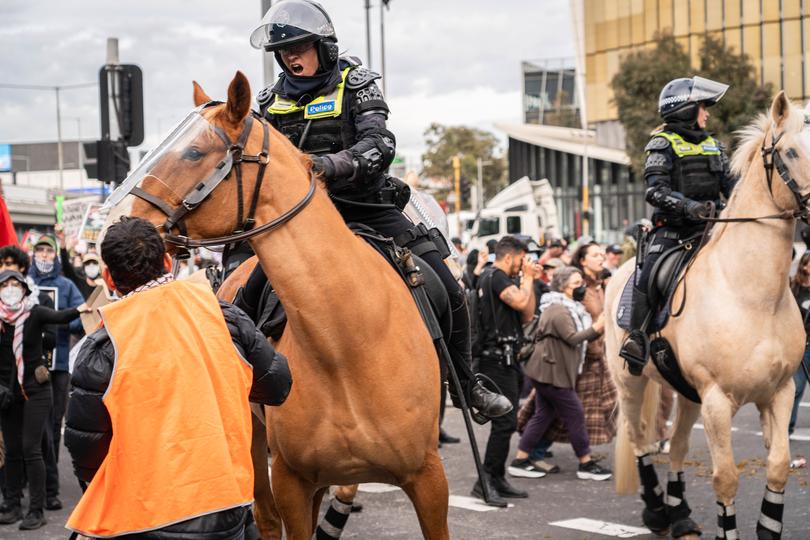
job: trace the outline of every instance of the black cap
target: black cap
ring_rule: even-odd
[[[606,248],[606,252],[608,253],[617,254],[623,254],[623,251],[621,247],[617,244],[611,244]]]
[[[14,279],[21,283],[29,294],[31,291],[27,282],[24,276],[20,273],[16,271],[12,270],[5,270],[0,273],[0,284],[4,283],[10,279]]]
[[[563,244],[561,239],[557,238],[551,240],[549,246],[552,247],[563,247]]]

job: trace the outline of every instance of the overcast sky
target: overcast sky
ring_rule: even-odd
[[[260,19],[260,0],[141,0],[137,1],[81,0],[42,3],[25,0],[2,0],[3,23],[0,27],[0,83],[47,85],[73,84],[98,80],[98,69],[105,61],[106,37],[119,37],[121,62],[139,64],[144,73],[147,146],[152,145],[193,107],[191,81],[196,79],[213,99],[222,98],[236,69],[248,75],[254,95],[263,87],[261,53],[251,48],[247,38]],[[389,128],[397,135],[399,150],[414,167],[423,149],[423,132],[431,122],[478,127],[495,131],[494,121],[521,121],[521,60],[574,56],[568,0],[392,0],[385,18],[387,97],[391,111]],[[0,143],[56,140],[54,92],[0,88]],[[322,0],[322,4],[332,16],[342,51],[366,59],[364,0]],[[80,121],[82,138],[98,137],[98,88],[66,89],[62,94],[63,139],[75,139]],[[379,36],[379,0],[372,0],[372,69],[380,71]]]

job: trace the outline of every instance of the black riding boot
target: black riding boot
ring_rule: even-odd
[[[626,361],[629,372],[633,375],[640,376],[649,356],[649,342],[646,332],[647,321],[650,309],[646,292],[636,286],[633,292],[633,297],[631,317],[631,331],[623,344],[619,354]]]
[[[472,371],[472,362],[469,312],[464,295],[460,290],[456,292],[449,292],[452,314],[452,327],[450,335],[446,341],[450,355],[461,385],[465,389],[469,406],[476,410],[479,415],[488,418],[495,418],[509,413],[513,408],[511,402],[504,396],[485,388]],[[452,383],[449,387],[452,403],[457,407],[461,406]]]

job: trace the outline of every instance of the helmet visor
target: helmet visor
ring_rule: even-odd
[[[293,44],[307,39],[312,40],[322,37],[334,36],[335,32],[332,23],[324,10],[318,5],[313,2],[302,0],[283,0],[270,8],[262,19],[261,24],[251,33],[250,42],[253,47],[258,49],[277,50],[287,45]]]
[[[232,156],[223,140],[208,121],[200,114],[202,107],[196,109],[177,125],[163,142],[147,154],[125,180],[110,196],[105,203],[105,208],[110,209],[122,202],[137,185],[153,193],[146,184],[161,184],[161,191],[170,191],[178,201],[182,201],[185,193],[177,193],[181,179],[194,178],[198,183],[204,181],[212,190],[230,172],[232,163]],[[165,201],[171,206],[172,201]],[[188,184],[186,179],[182,184]]]
[[[724,95],[728,89],[729,85],[721,83],[708,79],[697,76],[692,79],[693,85],[689,99],[690,102],[705,103],[708,105],[713,105],[719,101]]]

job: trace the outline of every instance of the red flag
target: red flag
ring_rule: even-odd
[[[0,246],[13,245],[19,245],[14,226],[8,209],[5,202],[4,197],[0,196]]]

